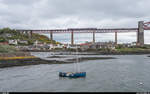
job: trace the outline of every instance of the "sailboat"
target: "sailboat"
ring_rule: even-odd
[[[86,72],[81,72],[80,70],[80,66],[78,64],[78,49],[76,44],[76,62],[74,63],[75,67],[74,69],[76,70],[73,72],[59,72],[59,76],[62,77],[76,78],[82,77],[86,77]]]

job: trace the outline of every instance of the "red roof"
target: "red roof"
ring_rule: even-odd
[[[81,46],[84,45],[89,45],[89,43],[84,43],[80,44]]]

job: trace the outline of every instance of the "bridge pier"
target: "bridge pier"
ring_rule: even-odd
[[[28,31],[24,31],[26,35],[28,35]]]
[[[144,21],[140,21],[138,22],[138,26],[137,39],[137,45],[139,46],[143,46],[144,44],[144,31],[143,24],[144,26]]]
[[[33,33],[31,29],[30,34],[30,38],[32,38],[32,33]]]
[[[95,43],[95,32],[93,32],[93,43]]]
[[[50,40],[53,40],[53,32],[50,32]]]
[[[74,34],[72,30],[71,35],[71,45],[74,45]]]
[[[115,32],[115,45],[117,45],[117,32]]]

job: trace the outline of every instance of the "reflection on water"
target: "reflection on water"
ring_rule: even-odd
[[[26,66],[7,68],[0,69],[0,91],[3,92],[7,92],[5,91],[12,92],[17,92],[22,91],[31,92],[35,91],[36,92],[76,92],[76,91],[81,92],[85,91],[86,92],[139,92],[146,92],[150,91],[150,57],[147,57],[147,55],[115,55],[111,57],[117,57],[117,59],[101,60],[93,60],[85,61],[81,63],[79,63],[81,71],[85,71],[87,73],[86,78],[80,78],[76,79],[72,78],[67,78],[59,77],[59,71],[73,71],[74,65],[75,64],[51,64],[53,65],[46,64],[36,65]],[[112,56],[110,55],[105,55],[110,57]]]
[[[73,78],[65,77],[59,77],[59,80],[84,80],[82,81],[86,80],[86,77]]]

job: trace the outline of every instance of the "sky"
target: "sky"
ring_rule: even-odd
[[[69,28],[122,28],[131,28],[129,27],[137,28],[138,22],[139,21],[146,21],[144,22],[150,21],[150,0],[0,0],[0,28],[9,27],[13,29],[55,29],[64,28],[62,29]],[[125,33],[121,34],[118,34],[118,40],[120,43],[125,42],[132,42],[136,41],[136,33]],[[75,35],[75,42],[79,42],[92,41],[92,34],[77,34],[79,35]],[[109,34],[96,34],[96,41],[107,41],[114,40],[114,34],[107,33]],[[65,43],[69,43],[70,41],[70,34],[54,34],[54,39]],[[150,31],[145,31],[145,44],[150,43]]]

